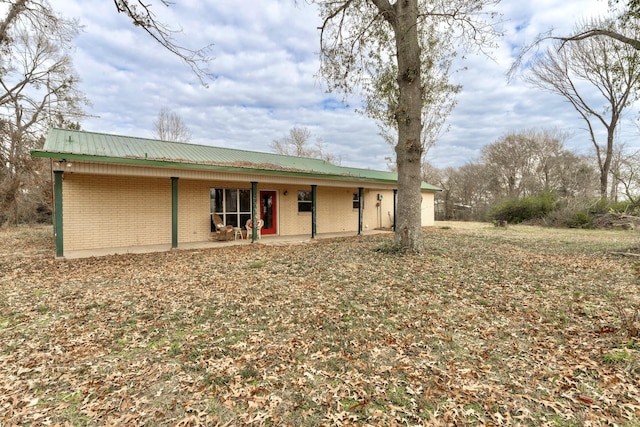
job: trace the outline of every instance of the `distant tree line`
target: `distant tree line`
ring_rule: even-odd
[[[594,154],[589,157],[577,155],[564,147],[568,135],[558,130],[527,130],[509,133],[483,148],[479,160],[460,167],[440,170],[426,164],[423,178],[440,186],[444,189],[436,198],[438,219],[508,220],[513,222],[536,220],[556,225],[587,226],[596,214],[611,211],[636,213],[640,206],[640,153],[626,150],[618,139],[623,117],[640,97],[640,0],[609,0],[610,14],[606,17],[577,25],[573,34],[559,37],[543,33],[523,52],[512,68],[512,72],[524,64],[524,79],[533,86],[562,97],[583,122],[587,131],[584,140]],[[537,51],[545,41],[552,41],[544,52]]]
[[[598,162],[594,157],[579,155],[564,147],[568,136],[559,130],[526,130],[509,133],[483,148],[479,160],[462,166],[439,169],[427,163],[424,167],[424,180],[441,187],[442,191],[436,194],[436,220],[476,220],[487,221],[502,219],[517,222],[532,219],[560,226],[588,226],[590,216],[611,209],[633,213],[640,208],[640,153],[616,152],[610,174],[608,197],[604,199],[600,197],[600,184]]]

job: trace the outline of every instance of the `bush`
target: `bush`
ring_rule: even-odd
[[[608,211],[611,212],[620,213],[637,216],[639,212],[638,211],[638,207],[633,203],[629,201],[624,201],[620,202],[615,202],[610,204]]]
[[[587,208],[587,210],[590,214],[594,214],[596,215],[600,214],[604,214],[608,212],[610,208],[610,202],[606,199],[602,198],[592,202],[592,205]]]
[[[631,215],[638,215],[639,211],[638,206],[630,201],[626,201],[614,202],[607,199],[599,199],[592,204],[589,209],[589,212],[596,215],[603,215],[609,213],[621,213]]]
[[[525,197],[520,199],[510,199],[504,200],[493,207],[489,213],[489,219],[496,221],[506,221],[509,223],[520,223],[525,221],[543,218],[557,207],[557,197],[552,193],[548,192],[544,192],[536,196]]]
[[[590,200],[574,201],[559,208],[549,213],[543,220],[546,225],[558,227],[581,228],[594,228],[599,219],[610,214],[614,214],[639,215],[638,206],[628,201],[618,202],[612,202],[606,199],[594,199]]]
[[[494,221],[506,221],[510,223],[533,222],[546,226],[576,228],[593,228],[599,219],[608,214],[640,215],[640,207],[628,201],[618,202],[612,202],[606,199],[572,200],[559,202],[553,194],[546,192],[534,197],[527,197],[520,199],[510,199],[504,200],[493,206],[489,213],[488,219]]]
[[[566,225],[571,228],[592,228],[593,224],[594,217],[589,213],[585,211],[578,211],[573,213],[573,216],[568,218]]]
[[[584,204],[580,205],[573,204],[569,205],[559,203],[557,208],[546,215],[541,221],[541,225],[553,227],[576,228],[592,228],[595,216],[589,212],[589,210]]]

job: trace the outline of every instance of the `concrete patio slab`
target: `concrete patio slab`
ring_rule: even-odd
[[[347,232],[343,233],[331,233],[319,234],[313,239],[308,235],[280,236],[263,236],[254,243],[249,239],[241,239],[225,241],[219,241],[215,240],[198,242],[180,243],[176,249],[172,249],[170,244],[148,245],[108,248],[70,251],[65,251],[65,256],[57,259],[74,259],[96,257],[102,257],[111,255],[130,254],[141,254],[148,253],[165,252],[173,250],[189,250],[219,248],[232,246],[256,244],[269,245],[281,245],[304,244],[319,240],[353,236],[357,236],[352,232]],[[366,230],[360,235],[364,236],[385,233],[389,234],[393,232],[383,230]]]

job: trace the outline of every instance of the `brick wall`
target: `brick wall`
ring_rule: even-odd
[[[208,240],[210,233],[210,188],[215,187],[211,182],[180,179],[178,187],[179,191],[178,200],[178,236],[179,242],[196,242]]]
[[[358,222],[358,209],[353,209],[353,194],[358,192],[358,188],[322,187],[317,188],[317,233],[352,232],[357,232]],[[363,230],[383,227],[387,228],[393,225],[393,190],[374,190],[364,189]],[[311,234],[311,212],[299,213],[297,209],[297,190],[309,191],[309,187],[289,187],[287,196],[281,194],[280,201],[280,211],[281,221],[280,230],[282,235]],[[382,194],[382,200],[378,201],[378,194]]]
[[[171,243],[171,179],[135,178],[95,175],[65,174],[63,186],[63,210],[64,244],[65,250],[76,250],[98,248]]]
[[[357,232],[358,220],[358,210],[353,208],[353,193],[357,193],[359,189],[319,187],[317,194],[317,232],[322,233],[343,232],[350,231]]]
[[[171,178],[165,178],[114,176],[65,173],[63,187],[64,250],[74,250],[160,244],[171,245]],[[210,237],[210,215],[209,194],[210,188],[250,188],[250,183],[179,179],[178,184],[178,243],[205,241]],[[358,188],[332,187],[318,186],[317,191],[317,233],[357,232],[358,220],[358,209],[353,209],[353,194],[358,192]],[[258,190],[273,190],[277,191],[278,217],[278,235],[311,235],[311,212],[298,212],[298,190],[310,191],[310,187],[287,184],[259,184]],[[364,189],[363,229],[387,228],[393,225],[393,191]],[[433,193],[423,193],[422,214],[422,226],[433,225]]]

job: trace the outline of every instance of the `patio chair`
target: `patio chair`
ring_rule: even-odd
[[[230,225],[225,225],[221,218],[216,214],[211,214],[211,220],[215,231],[212,232],[211,235],[215,240],[234,240],[234,227]]]
[[[263,227],[264,223],[265,222],[261,219],[257,219],[257,238],[261,240],[261,228]],[[246,222],[245,226],[247,230],[247,238],[249,238],[252,234],[252,227],[253,229],[252,220],[250,219]]]

